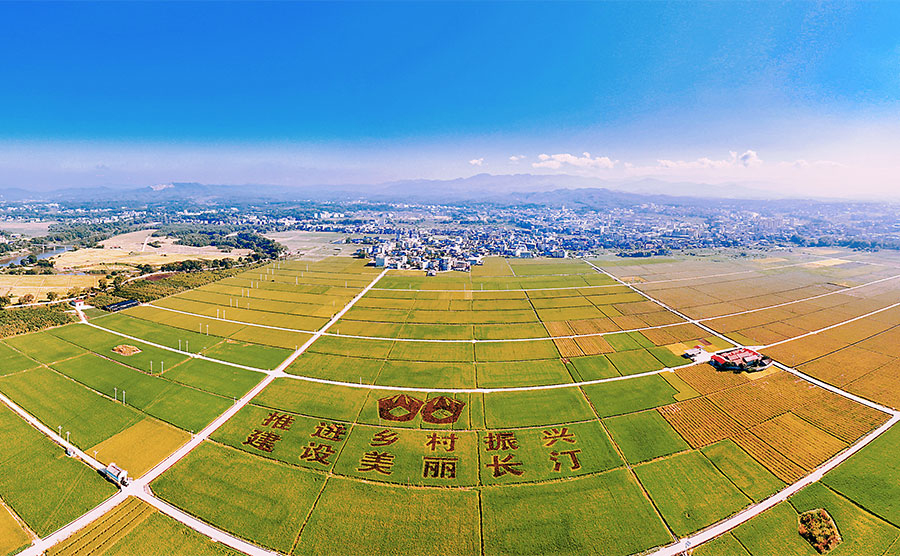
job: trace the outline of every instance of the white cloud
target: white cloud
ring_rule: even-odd
[[[818,160],[810,162],[805,159],[798,159],[792,162],[785,161],[778,165],[782,167],[788,167],[802,169],[813,167],[832,168],[846,168],[847,166],[839,162],[828,160]]]
[[[479,167],[483,166],[484,162],[484,158],[482,156],[481,158],[473,159],[469,161],[469,164],[475,166],[479,166]]]
[[[718,160],[704,157],[691,161],[660,159],[657,161],[659,167],[666,169],[713,169],[743,167],[753,167],[762,165],[763,161],[759,157],[757,152],[752,150],[748,150],[739,156],[736,151],[729,151],[729,157],[727,158]]]
[[[581,157],[566,153],[550,155],[546,154],[542,154],[538,156],[539,162],[532,163],[532,167],[537,168],[541,168],[558,169],[564,165],[569,165],[581,168],[591,168],[610,169],[616,166],[618,160],[614,161],[607,157],[600,157],[592,158],[589,152],[583,152]]]
[[[524,155],[513,155],[509,157],[509,160],[514,163],[517,163],[522,160],[526,158],[526,156]]]

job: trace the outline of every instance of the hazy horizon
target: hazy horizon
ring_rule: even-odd
[[[0,5],[0,47],[9,54],[0,64],[0,79],[15,86],[0,89],[0,187],[40,191],[65,187],[146,185],[174,182],[306,186],[380,183],[408,179],[452,179],[480,174],[562,174],[622,182],[644,178],[714,184],[737,183],[794,196],[894,198],[900,163],[895,151],[900,142],[900,43],[893,25],[900,13],[898,4],[721,3],[473,4],[108,4],[7,3]]]

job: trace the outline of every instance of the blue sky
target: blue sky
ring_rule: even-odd
[[[815,183],[820,174],[871,172],[874,183],[894,164],[883,156],[896,152],[900,109],[900,4],[890,3],[560,3],[43,3],[0,4],[0,186],[45,186],[192,180],[225,183],[339,183],[422,177],[457,177],[475,173],[564,172],[619,180],[650,176],[692,180]]]

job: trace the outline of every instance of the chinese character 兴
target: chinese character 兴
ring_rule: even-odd
[[[560,440],[568,443],[576,443],[574,433],[569,432],[567,427],[563,427],[561,428],[552,428],[549,430],[542,431],[543,439],[545,447],[551,447]]]

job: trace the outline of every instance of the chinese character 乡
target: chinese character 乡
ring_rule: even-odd
[[[423,456],[423,478],[441,478],[452,479],[456,477],[458,457],[452,457]]]
[[[369,446],[376,447],[381,447],[390,445],[394,443],[399,439],[399,435],[395,432],[388,429],[385,429],[374,434]]]
[[[281,436],[275,433],[254,429],[248,436],[247,440],[242,443],[245,445],[249,445],[262,451],[269,452],[271,453],[274,449],[274,444],[281,440]]]
[[[332,446],[327,444],[315,443],[311,442],[306,446],[304,447],[299,459],[304,461],[317,462],[327,466],[332,463],[327,459],[336,452]]]
[[[441,445],[447,452],[451,452],[455,450],[455,443],[458,437],[455,433],[451,433],[445,436],[440,436],[435,432],[433,432],[428,436],[425,444],[434,452]]]
[[[542,431],[544,444],[545,447],[552,447],[556,442],[561,441],[572,443],[576,442],[574,434],[569,432],[567,427],[562,427],[561,429],[557,428]]]
[[[365,452],[360,460],[360,464],[356,471],[365,472],[374,471],[386,475],[390,475],[392,466],[394,461],[394,455],[386,452],[371,451]]]
[[[344,424],[320,422],[319,424],[315,426],[315,431],[309,436],[332,441],[341,441],[346,431],[346,428]]]
[[[492,456],[492,462],[487,464],[486,467],[493,468],[493,477],[500,477],[510,473],[517,476],[520,476],[525,472],[516,468],[524,464],[520,462],[513,462],[513,454],[508,454],[502,459],[496,454]]]
[[[274,429],[289,430],[295,419],[292,415],[285,413],[271,412],[262,423],[262,426],[268,426]]]
[[[486,451],[509,450],[514,450],[518,449],[518,443],[514,432],[490,432],[485,439]]]
[[[559,460],[559,455],[568,455],[570,459],[570,469],[574,471],[580,469],[581,465],[576,455],[582,451],[576,448],[576,450],[558,451],[560,452],[554,451],[550,452],[550,461],[555,463],[552,471],[559,472],[562,464]]]

